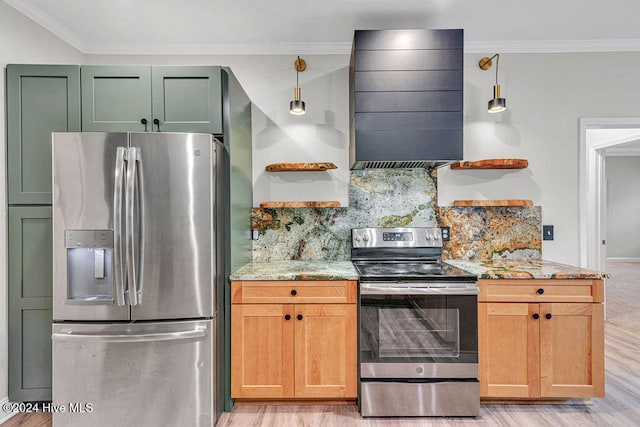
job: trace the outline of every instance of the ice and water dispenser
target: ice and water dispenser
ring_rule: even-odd
[[[65,244],[67,256],[67,303],[108,303],[113,301],[113,286],[112,263],[113,241],[113,230],[65,230]]]

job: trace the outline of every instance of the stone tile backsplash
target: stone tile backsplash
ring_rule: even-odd
[[[437,168],[425,169],[352,170],[349,190],[350,206],[343,208],[282,208],[272,209],[254,208],[252,212],[252,227],[258,230],[258,240],[253,242],[253,260],[261,262],[281,260],[350,260],[350,228],[367,227],[436,226],[440,224],[452,227],[452,239],[444,248],[443,257],[463,259],[539,259],[541,251],[541,207],[479,208],[437,207]]]
[[[443,259],[482,260],[512,259],[517,260],[536,260],[541,259],[542,242],[542,210],[540,206],[518,207],[451,207],[440,207],[440,225],[451,227],[451,240],[445,243],[443,254]]]

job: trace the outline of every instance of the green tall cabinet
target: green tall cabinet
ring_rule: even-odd
[[[50,327],[52,318],[51,187],[51,131],[80,131],[80,67],[61,65],[8,65],[6,73],[7,124],[8,249],[9,383],[9,401],[34,401],[51,399],[51,350]]]

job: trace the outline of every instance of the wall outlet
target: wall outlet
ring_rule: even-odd
[[[251,240],[258,240],[259,236],[259,234],[258,229],[252,229],[251,232]]]
[[[441,227],[442,233],[442,241],[449,241],[450,239],[450,227],[446,226],[447,227]]]
[[[543,225],[543,240],[554,240],[554,226],[552,225]]]

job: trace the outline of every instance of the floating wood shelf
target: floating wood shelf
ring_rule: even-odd
[[[481,206],[490,207],[513,206],[533,206],[533,202],[530,200],[454,200],[453,205],[456,206]]]
[[[328,162],[287,162],[283,163],[276,163],[268,165],[265,168],[266,171],[271,172],[284,172],[307,171],[325,171],[331,169],[337,169],[337,167],[334,163]]]
[[[528,167],[528,160],[523,159],[502,158],[504,159],[490,159],[475,161],[461,161],[453,163],[450,166],[452,170],[465,169],[522,169]]]
[[[259,203],[261,208],[338,208],[342,205],[337,201],[304,201],[296,202],[292,201],[286,202],[273,202],[272,201]]]

